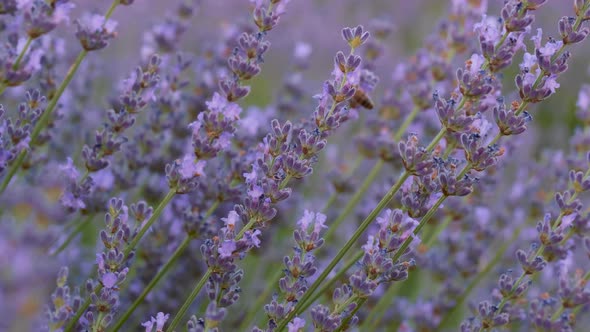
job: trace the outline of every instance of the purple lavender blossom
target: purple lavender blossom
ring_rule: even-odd
[[[452,0],[437,6],[426,0],[379,3],[377,7],[354,2],[267,0],[211,2],[197,0],[80,2],[67,0],[0,0],[0,266],[0,331],[176,331],[185,326],[188,331],[439,331],[454,330],[577,331],[590,324],[588,281],[590,277],[590,209],[590,88],[586,82],[590,12],[590,1],[507,0],[500,3],[483,0]],[[336,33],[345,20],[352,25]]]

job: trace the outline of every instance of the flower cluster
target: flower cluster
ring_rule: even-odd
[[[543,0],[450,0],[434,6],[429,0],[371,3],[320,1],[263,0],[210,2],[200,0],[79,2],[67,0],[0,0],[0,301],[0,329],[56,332],[144,330],[148,332],[213,331],[303,332],[308,331],[576,331],[590,324],[589,307],[590,253],[590,85],[584,84],[590,27],[590,0],[551,1]]]

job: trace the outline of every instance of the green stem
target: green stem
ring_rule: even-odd
[[[152,215],[145,224],[139,232],[125,249],[124,254],[126,258],[135,248],[144,235],[159,217],[165,208],[174,197],[176,193],[175,189],[171,189],[162,200],[154,211]]]
[[[323,210],[322,208],[322,213],[325,214],[329,211],[330,207],[335,203],[338,197],[338,193],[336,192],[329,197],[325,204]]]
[[[170,325],[170,326],[165,330],[169,332],[173,332],[176,327],[180,322],[189,308],[193,301],[198,295],[200,291],[207,281],[212,273],[212,271],[209,267],[193,290],[189,295],[188,299],[183,304],[174,318]]]
[[[319,286],[327,277],[332,270],[344,256],[349,251],[364,232],[393,198],[395,194],[410,175],[410,174],[404,171],[396,183],[371,212],[337,254],[335,258],[331,261],[318,278],[309,288],[292,311],[289,314],[278,326],[277,331],[281,331],[293,318],[297,314],[299,313],[303,305],[311,296]]]
[[[431,142],[426,148],[426,150],[427,152],[431,152],[437,145],[444,136],[446,133],[446,128],[443,127],[437,134],[433,140]]]
[[[30,36],[29,36],[23,48],[19,54],[13,65],[13,70],[14,70],[18,69],[19,65],[30,46],[33,40],[34,39]]]
[[[101,331],[99,329],[101,325],[102,319],[103,321],[104,314],[103,312],[99,312],[97,319],[95,320],[93,325],[92,328],[92,332],[97,332]]]
[[[174,264],[187,247],[191,240],[191,236],[186,236],[185,238],[166,263],[158,272],[150,282],[143,290],[138,297],[129,307],[126,311],[117,322],[112,330],[114,332],[118,331],[122,326],[128,319],[138,306],[156,285],[170,269]]]
[[[366,194],[372,184],[378,176],[380,171],[385,163],[382,159],[379,159],[373,167],[359,188],[348,202],[336,219],[330,226],[324,237],[328,243],[335,234],[337,230],[339,230],[341,225],[352,212],[357,205],[360,201]]]
[[[398,129],[394,135],[393,138],[394,141],[399,141],[405,132],[416,117],[419,113],[421,109],[417,106],[415,106],[405,119],[401,126]]]
[[[385,311],[389,306],[391,302],[395,297],[396,294],[399,290],[402,283],[400,281],[389,286],[387,292],[381,297],[377,303],[370,312],[368,316],[365,320],[363,324],[364,327],[368,328],[367,324],[372,324],[372,328],[375,329],[383,318]],[[449,225],[453,217],[447,216],[433,231],[425,237],[425,241],[423,243],[426,248],[431,247],[433,243],[437,240],[439,234]]]
[[[75,327],[75,326],[79,319],[84,313],[91,303],[91,299],[89,295],[84,303],[83,303],[75,314],[69,321],[64,330],[66,332],[72,332]],[[101,291],[103,287],[102,284],[98,284],[93,291],[93,292],[97,294]]]
[[[13,70],[17,70],[24,56],[28,50],[34,38],[30,36],[29,36],[24,46],[21,50],[14,63],[12,67]],[[7,87],[7,83],[3,82],[1,83],[0,84],[0,96],[3,94]]]
[[[372,309],[369,314],[364,321],[360,329],[364,331],[372,330],[376,330],[376,328],[380,323],[386,310],[389,306],[391,302],[394,298],[399,289],[402,284],[401,282],[397,282],[390,285],[386,292]],[[369,329],[369,324],[372,326]]]
[[[430,219],[436,212],[445,199],[450,196],[443,195],[433,205],[422,218],[418,226],[414,229],[413,234],[417,235]],[[300,304],[307,301],[311,303],[304,303],[301,307],[305,306],[305,310],[312,302],[308,300],[312,295],[306,296],[317,289],[318,280],[323,280],[333,267],[333,263],[338,258],[338,254],[335,259],[330,263],[326,269],[300,300]],[[409,236],[398,249],[392,258],[395,263],[403,254],[413,241],[414,236]],[[299,304],[287,318],[286,322],[291,320],[297,311],[303,312],[304,308],[298,308]],[[462,178],[471,168],[471,164],[468,164],[456,178]],[[343,274],[355,263],[353,263],[340,270],[338,276]],[[386,199],[387,195],[386,195],[365,221],[377,210],[378,210],[382,202]],[[327,289],[327,287],[337,280],[337,277],[333,277],[322,290]],[[363,251],[358,251],[355,257],[358,261],[363,255]],[[339,253],[350,248],[345,245]],[[277,329],[280,331],[284,326]],[[365,223],[364,221],[359,230]],[[358,230],[354,233],[357,234]],[[282,322],[286,325],[285,321]],[[319,291],[318,294],[322,294]],[[349,244],[350,241],[346,243]]]
[[[252,323],[260,312],[258,309],[262,307],[270,294],[275,288],[280,279],[284,275],[284,271],[281,269],[276,269],[275,274],[271,277],[269,281],[266,281],[266,286],[264,290],[261,294],[257,296],[256,302],[251,306],[246,316],[242,321],[238,329],[240,331],[246,331],[247,329]]]
[[[343,267],[312,296],[303,304],[301,308],[301,312],[303,312],[309,308],[321,295],[326,293],[333,285],[345,275],[347,271],[361,259],[364,254],[364,251],[358,251],[355,255],[346,262]]]
[[[347,316],[335,332],[345,331],[347,330],[349,326],[348,325],[350,321],[358,311],[361,307],[367,300],[367,298],[365,297],[359,300],[356,304],[356,306],[354,310],[348,315]]]
[[[133,240],[127,246],[124,251],[124,256],[128,257],[129,255],[134,249],[143,236],[151,226],[159,217],[167,205],[172,199],[176,194],[174,189],[171,189],[168,193],[160,203],[152,215]],[[84,303],[80,307],[76,313],[69,322],[64,331],[67,332],[71,332],[74,328],[77,322],[92,302],[89,296]],[[103,286],[99,283],[95,288],[93,292],[97,294],[101,291]]]
[[[578,306],[572,310],[571,314],[575,317],[579,312],[582,308],[586,307],[584,305],[580,305]],[[590,271],[586,273],[583,279],[583,280],[587,282],[589,279],[590,281]]]
[[[65,78],[62,82],[53,98],[51,99],[46,108],[37,122],[31,133],[29,147],[31,150],[36,139],[49,122],[52,113],[56,107],[61,96],[73,78],[78,68],[89,51],[82,50],[68,71]],[[3,193],[11,180],[21,166],[28,152],[25,148],[19,154],[16,160],[12,164],[7,174],[0,185],[0,194]]]
[[[250,326],[259,312],[257,308],[261,308],[272,291],[274,289],[284,273],[281,268],[277,268],[275,273],[266,284],[267,285],[264,290],[257,298],[255,305],[251,306],[252,310],[249,310],[246,317],[242,321],[238,330],[246,330],[248,326]],[[338,197],[338,193],[333,193],[326,202],[321,212],[326,214],[329,209],[336,201]],[[351,172],[352,173],[361,164],[362,158],[358,157],[355,161],[355,164]],[[332,232],[337,226],[335,221],[330,227],[324,238],[329,238],[328,233]],[[343,220],[342,215],[346,216],[347,213],[342,213],[338,218]],[[373,170],[375,170],[374,166]]]
[[[89,225],[92,220],[94,216],[95,215],[88,215],[87,218],[82,221],[78,222],[75,228],[68,236],[62,244],[56,250],[51,253],[51,256],[56,256],[63,251],[80,232],[88,225]]]
[[[114,0],[111,4],[111,5],[107,11],[106,15],[105,13],[105,18],[102,25],[104,28],[104,26],[107,22],[107,21],[112,15],[116,7],[120,4],[120,0]]]
[[[451,216],[447,216],[442,222],[438,224],[436,228],[431,232],[424,236],[424,240],[423,243],[426,248],[430,248],[435,242],[438,238],[438,237],[443,230],[446,229],[451,222],[453,218]]]
[[[30,137],[29,149],[32,149],[33,145],[41,132],[45,128],[49,122],[51,115],[55,109],[62,95],[74,76],[82,62],[88,53],[89,52],[83,48],[80,52],[74,62],[68,70],[64,79],[58,88],[55,94],[48,104],[32,131]],[[26,149],[20,152],[16,160],[12,164],[4,179],[0,185],[0,195],[4,192],[13,177],[21,166],[28,152]],[[103,27],[113,13],[115,9],[119,4],[120,0],[114,0],[108,10],[103,21]]]
[[[414,235],[417,235],[420,231],[427,223],[434,214],[435,214],[439,207],[449,196],[445,195],[442,195],[427,212],[422,218],[420,222],[413,232]],[[415,237],[413,236],[409,236],[396,251],[396,252],[392,258],[392,261],[395,262],[399,260],[401,256],[402,256],[413,241]]]
[[[211,268],[209,267],[204,275],[200,279],[195,286],[177,313],[173,320],[171,324],[166,331],[173,332],[175,327],[179,324],[180,320],[183,318],[190,306],[196,298],[210,276],[213,272]],[[245,233],[247,231],[251,229],[257,221],[254,217],[244,226],[236,236],[235,241],[240,240]]]

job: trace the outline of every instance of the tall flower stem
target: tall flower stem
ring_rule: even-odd
[[[267,300],[272,291],[275,289],[281,278],[284,274],[283,268],[278,266],[275,270],[275,274],[265,282],[266,286],[263,291],[263,292],[258,295],[256,301],[254,305],[250,306],[251,310],[248,311],[246,317],[242,321],[239,327],[239,331],[246,330],[250,326],[256,317],[259,312],[258,309],[262,307]],[[322,210],[322,213],[326,214],[327,212],[336,200],[338,195],[334,194],[329,197],[324,206]]]
[[[362,235],[379,214],[389,203],[405,181],[409,178],[410,174],[404,171],[397,181],[381,200],[376,207],[361,224],[346,243],[340,250],[332,261],[328,265],[299,301],[295,307],[286,318],[282,320],[277,329],[279,331],[287,325],[299,311],[303,305],[317,289],[320,285],[320,283],[324,281],[332,270]]]
[[[379,159],[373,167],[359,188],[344,207],[336,219],[330,226],[325,236],[326,241],[330,241],[341,225],[351,213],[365,195],[370,188],[370,187],[377,178],[385,163],[382,159]],[[418,107],[414,107],[414,108],[401,125],[393,136],[394,141],[399,141],[409,126],[418,114],[420,110]]]
[[[189,245],[192,236],[186,236],[184,239],[168,260],[164,265],[152,279],[147,286],[143,289],[141,293],[118,320],[114,326],[112,330],[114,332],[118,331],[128,319],[138,306],[145,298],[155,286],[171,268],[179,257]]]
[[[368,328],[370,323],[373,330],[375,329],[383,318],[384,314],[399,290],[399,286],[404,282],[397,282],[389,286],[386,292],[372,309],[363,323],[363,327]],[[439,234],[449,225],[452,219],[449,215],[430,233],[425,238],[423,244],[426,248],[431,247],[437,239]]]
[[[183,319],[184,315],[194,300],[198,295],[200,291],[207,281],[212,273],[212,269],[208,268],[197,284],[193,289],[189,295],[187,300],[183,304],[174,318],[170,325],[166,331],[173,332],[176,327],[180,322]]]
[[[370,171],[361,185],[341,211],[339,215],[331,225],[325,235],[326,241],[330,241],[333,237],[338,229],[339,230],[341,225],[350,215],[361,200],[365,195],[370,187],[378,176],[385,163],[382,159],[379,159]]]
[[[68,70],[64,79],[61,83],[52,99],[49,102],[46,108],[32,130],[30,137],[29,149],[32,149],[35,142],[40,133],[49,123],[51,116],[57,105],[62,95],[76,73],[79,67],[87,55],[89,51],[82,49]],[[28,153],[28,149],[23,149],[19,154],[10,167],[0,186],[0,195],[4,192],[13,177],[21,167]],[[112,3],[105,16],[103,25],[107,21],[113,13],[115,8],[119,5],[119,0],[114,0]]]
[[[128,257],[129,255],[135,248],[143,236],[147,231],[159,217],[165,208],[173,198],[176,194],[175,190],[171,189],[159,204],[152,215],[145,224],[135,237],[129,244],[125,249],[124,254],[125,257]],[[88,297],[84,303],[82,303],[80,307],[75,314],[70,320],[68,324],[63,331],[67,332],[71,332],[75,328],[76,324],[79,319],[88,308],[91,302],[90,296]],[[95,287],[94,292],[97,293],[103,288],[102,284],[99,284]]]
[[[271,293],[275,288],[277,284],[280,280],[284,273],[283,269],[276,269],[275,273],[269,280],[265,282],[266,286],[262,293],[258,294],[255,303],[251,307],[246,316],[242,321],[238,329],[240,331],[246,331],[255,319],[260,310],[257,310],[262,307]]]
[[[367,300],[367,297],[362,297],[364,298],[359,298],[357,302],[356,300],[356,305],[352,312],[347,315],[347,316],[342,322],[335,332],[345,331],[348,330],[349,326],[348,326],[350,321],[362,306]]]
[[[327,277],[332,270],[342,258],[352,247],[372,222],[392,199],[394,194],[410,175],[405,171],[398,181],[383,198],[376,207],[363,222],[351,238],[338,253],[334,259],[327,266],[322,273],[308,289],[299,302],[286,318],[281,321],[277,330],[283,329],[289,321],[291,321],[295,315],[303,312],[303,307],[320,285]],[[414,229],[413,234],[417,235],[430,219],[448,196],[443,194],[434,204],[422,218],[418,226]],[[409,236],[401,245],[392,258],[394,262],[398,260],[414,240],[414,236]],[[462,178],[471,168],[471,164],[468,164],[461,172],[457,178]],[[357,252],[357,257],[362,257],[362,251]],[[332,278],[330,282],[335,282],[337,278]]]
[[[194,237],[191,235],[187,235],[165,264],[162,267],[142,291],[141,293],[118,320],[112,330],[114,332],[118,331],[144,299],[159,282],[170,270],[170,269],[188,246]],[[207,211],[204,216],[204,220],[210,217],[219,205],[221,201],[216,200]]]
[[[34,38],[30,37],[29,35],[25,44],[21,50],[14,63],[12,67],[13,71],[19,68],[20,63],[24,57],[28,50]],[[7,87],[8,86],[4,83],[0,83],[0,96],[3,94]]]
[[[301,312],[303,312],[309,308],[319,297],[327,292],[334,284],[336,282],[342,278],[350,268],[356,264],[362,257],[364,253],[362,251],[358,251],[356,254],[347,261],[345,263],[341,269],[337,271],[333,277],[327,282],[304,303],[301,308]]]
[[[83,220],[79,220],[73,231],[69,234],[62,244],[54,251],[49,255],[53,256],[56,256],[64,250],[71,242],[85,227],[91,223],[94,217],[92,214],[88,216]]]
[[[194,301],[198,295],[213,271],[209,266],[206,273],[202,276],[176,314],[170,325],[165,331],[173,332],[175,327],[179,324],[181,320],[190,306]],[[257,220],[253,217],[238,233],[236,236],[235,241],[237,241],[241,239],[245,233],[249,230],[256,224]],[[286,179],[281,182],[280,189],[282,189],[288,185],[288,181],[284,182],[291,177],[287,177]]]

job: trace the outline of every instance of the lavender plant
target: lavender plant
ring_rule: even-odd
[[[590,0],[558,1],[539,0],[378,2],[264,0],[209,2],[199,0],[83,2],[60,0],[0,0],[0,201],[0,330],[13,331],[353,331],[584,331],[589,324],[590,234],[587,192],[590,188],[590,93],[587,69]]]

